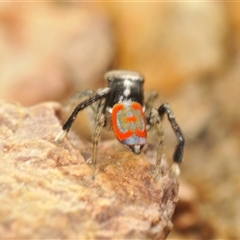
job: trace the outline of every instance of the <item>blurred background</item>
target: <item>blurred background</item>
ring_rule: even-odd
[[[240,239],[240,109],[240,3],[232,2],[160,2],[156,3],[132,2],[93,2],[75,3],[55,1],[47,3],[0,3],[0,99],[28,106],[45,101],[56,101],[65,102],[76,92],[86,89],[97,89],[104,86],[103,74],[110,69],[125,69],[139,71],[144,75],[146,92],[154,90],[160,93],[159,103],[170,102],[187,141],[184,161],[181,168],[179,201],[174,218],[174,228],[168,239]],[[170,161],[176,141],[168,122],[164,120],[164,128],[166,132],[166,154]]]

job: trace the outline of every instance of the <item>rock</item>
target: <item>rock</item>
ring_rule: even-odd
[[[98,170],[95,182],[91,177],[92,170],[84,161],[91,156],[91,144],[83,142],[71,131],[61,144],[57,144],[53,141],[61,129],[61,121],[62,110],[60,104],[53,102],[47,102],[27,108],[14,104],[0,102],[0,200],[1,204],[0,211],[0,236],[7,239],[14,238],[26,238],[45,239],[49,238],[106,239],[165,239],[172,228],[172,217],[178,198],[178,180],[168,172],[168,167],[165,157],[163,161],[163,167],[166,174],[158,180],[154,179],[152,173],[154,160],[147,158],[155,153],[137,156],[121,146],[116,140],[101,143],[99,147],[98,164]]]

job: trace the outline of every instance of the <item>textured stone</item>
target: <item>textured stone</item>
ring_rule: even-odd
[[[152,173],[154,167],[149,157],[155,155],[150,150],[148,155],[136,156],[120,145],[116,140],[112,141],[102,142],[99,147],[98,170],[95,181],[91,179],[92,170],[84,161],[91,156],[91,144],[82,142],[76,135],[70,132],[67,138],[60,144],[55,144],[54,139],[61,128],[61,106],[53,102],[44,103],[28,108],[17,105],[0,102],[0,182],[0,236],[4,238],[38,238],[45,239],[49,238],[108,239],[126,239],[130,238],[139,239],[165,239],[172,228],[171,220],[178,198],[178,183],[175,177],[168,173],[167,162],[163,158],[163,168],[167,175],[158,180],[154,179]]]

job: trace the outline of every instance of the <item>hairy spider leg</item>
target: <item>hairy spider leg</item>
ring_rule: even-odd
[[[79,112],[83,110],[95,102],[105,97],[110,93],[111,89],[107,87],[103,89],[98,92],[93,96],[77,105],[77,106],[74,110],[71,115],[63,126],[62,131],[56,136],[55,141],[56,142],[61,142],[64,138],[74,122]]]
[[[185,141],[183,134],[179,126],[176,121],[173,111],[168,103],[164,103],[159,107],[158,111],[161,119],[163,118],[164,114],[167,114],[168,119],[177,138],[178,142],[173,155],[173,160],[175,164],[172,165],[172,169],[178,176],[180,172],[178,165],[178,164],[182,162],[183,161],[183,157]]]
[[[72,96],[69,102],[64,109],[66,109],[66,111],[68,111],[84,100],[84,99],[92,97],[96,93],[92,90],[88,90],[90,89],[86,90],[85,90],[77,93]]]
[[[161,170],[161,161],[163,154],[165,145],[164,138],[164,133],[160,116],[159,115],[158,110],[154,108],[152,108],[149,113],[147,117],[147,123],[151,125],[151,126],[155,126],[155,127],[157,131],[157,136],[159,140],[158,142],[157,151],[157,157],[154,174],[154,177],[157,178],[162,175]]]
[[[181,163],[183,159],[183,154],[184,150],[185,140],[182,132],[179,126],[176,121],[174,114],[169,104],[168,103],[164,103],[159,107],[158,111],[161,118],[162,119],[164,114],[167,114],[168,118],[169,121],[176,136],[178,141],[178,143],[175,149],[175,151],[173,157],[174,162],[179,163]]]
[[[95,129],[94,132],[92,140],[93,140],[92,157],[91,161],[87,162],[92,165],[93,169],[92,176],[93,179],[95,179],[96,172],[97,156],[98,144],[101,133],[106,121],[105,116],[103,113],[99,113],[97,116]]]

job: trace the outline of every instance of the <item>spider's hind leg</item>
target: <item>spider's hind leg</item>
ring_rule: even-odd
[[[70,100],[63,109],[65,110],[63,111],[70,111],[70,109],[78,104],[80,100],[87,98],[88,98],[94,94],[94,91],[90,90],[86,90],[79,92],[73,95]],[[55,142],[59,143],[62,142],[65,137],[67,133],[67,131],[63,130],[60,132],[59,132],[55,139]]]
[[[179,175],[180,174],[179,163],[181,163],[183,159],[183,157],[185,141],[183,134],[177,122],[176,121],[173,111],[168,103],[163,103],[159,108],[158,110],[160,118],[162,119],[165,113],[166,114],[167,114],[168,119],[177,138],[178,142],[177,147],[176,145],[175,151],[173,156],[173,160],[174,162],[172,166],[172,171],[177,175]]]
[[[75,94],[71,97],[69,102],[68,102],[65,107],[64,105],[64,109],[65,111],[69,111],[74,107],[76,107],[76,105],[88,98],[89,98],[94,95],[95,92],[92,90],[86,89],[88,90],[84,90]]]
[[[63,126],[62,131],[56,136],[55,141],[56,142],[61,142],[64,138],[74,122],[79,112],[90,106],[97,101],[104,98],[108,95],[111,90],[110,88],[104,88],[102,89],[101,89],[84,101],[78,104],[75,108],[70,116]]]

